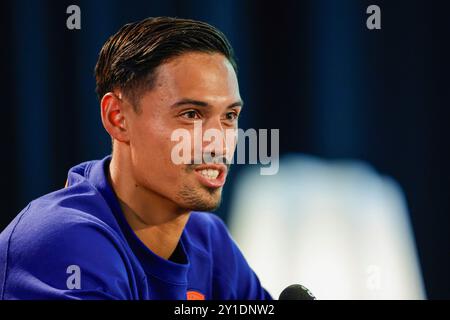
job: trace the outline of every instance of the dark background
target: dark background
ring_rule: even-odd
[[[352,158],[367,161],[379,171],[396,179],[406,194],[428,298],[435,299],[450,298],[450,195],[449,110],[450,6],[444,1],[361,1],[353,0],[267,1],[201,1],[197,0],[135,1],[102,0],[94,1],[12,1],[2,1],[0,13],[0,48],[2,137],[2,211],[0,217],[0,231],[31,199],[63,187],[68,169],[79,162],[103,157],[110,152],[110,140],[101,124],[93,74],[93,70],[101,45],[125,23],[151,16],[167,15],[203,20],[217,26],[229,37],[238,57],[241,93],[246,105],[240,125],[244,128],[280,128],[280,154],[292,152],[308,153],[328,159]],[[369,31],[366,27],[366,9],[371,3],[381,6],[382,30]],[[81,7],[81,30],[66,29],[66,7],[75,3]],[[218,213],[226,220],[233,180],[239,173],[240,167],[235,165],[224,195],[224,204]]]

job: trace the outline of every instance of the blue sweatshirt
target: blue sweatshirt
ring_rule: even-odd
[[[156,255],[141,242],[128,224],[106,175],[111,157],[101,160],[82,163],[69,170],[67,187],[36,199],[20,212],[0,235],[0,299],[234,299],[271,299],[270,295],[261,285],[256,275],[249,266],[221,220],[211,213],[192,211],[173,256],[167,260]]]

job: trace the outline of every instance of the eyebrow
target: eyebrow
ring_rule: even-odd
[[[211,105],[204,101],[203,101],[185,98],[184,98],[173,104],[172,107],[177,107],[185,105],[193,105],[201,107],[207,107]],[[227,108],[238,107],[238,106],[242,107],[243,106],[243,102],[244,101],[240,100],[229,105]]]

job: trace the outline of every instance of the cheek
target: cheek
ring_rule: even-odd
[[[136,165],[139,169],[139,175],[146,177],[146,181],[153,180],[158,180],[155,182],[160,182],[167,181],[173,184],[180,178],[180,173],[183,169],[182,166],[174,164],[171,159],[171,151],[176,142],[171,141],[171,137],[172,131],[167,124],[155,120],[135,126],[131,139],[130,138],[133,157]]]

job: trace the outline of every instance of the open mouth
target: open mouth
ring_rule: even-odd
[[[201,165],[197,167],[194,171],[198,179],[203,185],[214,188],[222,187],[225,183],[227,172],[227,167],[222,164],[209,164],[205,165]]]

